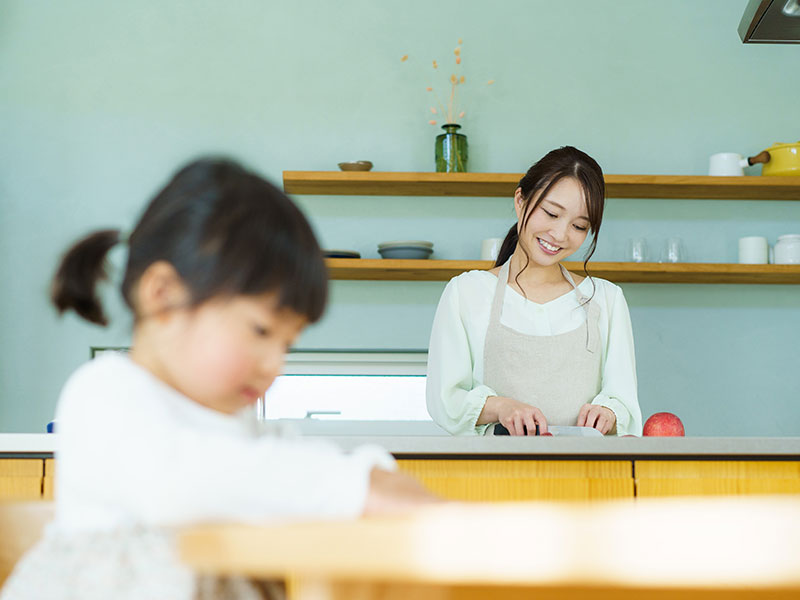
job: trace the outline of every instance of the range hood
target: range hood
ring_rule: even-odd
[[[800,43],[800,0],[749,0],[738,28],[739,35],[744,43]]]

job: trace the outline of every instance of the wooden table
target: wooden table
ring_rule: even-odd
[[[229,524],[195,526],[183,531],[178,539],[182,559],[199,572],[267,578],[287,578],[292,599],[431,599],[540,598],[647,599],[686,598],[800,598],[800,497],[752,497],[626,500],[589,504],[562,503],[444,504],[401,517],[369,518],[353,521],[253,525]]]

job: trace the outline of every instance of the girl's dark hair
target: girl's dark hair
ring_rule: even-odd
[[[327,272],[320,248],[307,220],[287,196],[262,178],[230,160],[213,158],[195,161],[181,169],[150,203],[128,239],[129,253],[122,288],[124,301],[137,314],[132,298],[135,286],[146,269],[156,261],[165,261],[173,266],[190,292],[193,307],[216,296],[253,295],[276,291],[280,308],[288,308],[314,322],[322,316],[327,298]],[[59,313],[72,309],[90,322],[105,325],[107,320],[96,292],[97,281],[105,277],[105,255],[120,239],[120,230],[104,230],[89,235],[72,246],[63,257],[52,282],[51,298]]]
[[[515,251],[519,240],[519,230],[523,230],[530,216],[557,182],[567,177],[574,178],[579,184],[586,200],[592,240],[584,261],[584,270],[587,274],[587,264],[595,250],[599,231],[601,226],[604,207],[605,187],[602,170],[596,161],[587,154],[571,146],[563,146],[548,153],[531,167],[520,181],[518,185],[524,200],[521,222],[512,225],[504,240],[494,267],[503,265]],[[528,265],[530,259],[523,247],[528,261],[523,269]],[[537,200],[532,200],[538,194]]]

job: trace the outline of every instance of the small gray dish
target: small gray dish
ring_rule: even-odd
[[[337,163],[341,171],[368,171],[372,169],[373,165],[372,161],[362,160],[358,160],[356,161],[349,161]]]
[[[391,246],[393,247],[379,248],[378,251],[382,258],[389,259],[428,259],[433,252],[432,248],[416,246]]]

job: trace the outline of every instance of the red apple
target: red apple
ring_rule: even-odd
[[[648,418],[644,425],[643,432],[643,436],[655,436],[664,437],[671,436],[680,437],[685,436],[685,432],[684,427],[680,419],[674,414],[667,412],[660,412],[654,414]]]

